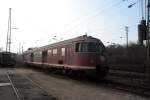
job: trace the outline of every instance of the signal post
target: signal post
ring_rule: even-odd
[[[148,85],[150,88],[149,83],[150,85],[150,0],[148,0],[147,11],[147,30],[146,34],[147,32],[146,36],[146,40],[147,54],[147,77]]]

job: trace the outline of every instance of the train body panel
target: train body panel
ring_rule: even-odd
[[[95,66],[100,64],[101,63],[99,57],[99,52],[98,54],[96,53],[97,54],[93,53],[77,53],[76,55],[75,53],[74,60],[74,65],[78,65],[89,66]]]
[[[88,36],[82,36],[73,39],[67,40],[49,45],[38,48],[31,48],[25,52],[24,52],[23,56],[26,63],[39,64],[45,65],[50,64],[57,64],[64,67],[63,65],[67,66],[69,69],[69,65],[72,70],[72,68],[80,69],[82,68],[85,70],[89,70],[89,68],[97,70],[97,69],[102,71],[102,67],[104,70],[103,71],[107,71],[104,73],[107,73],[108,69],[107,63],[107,59],[105,55],[104,54],[106,53],[105,48],[101,41],[98,39]],[[72,67],[70,66],[74,66],[75,67]],[[104,67],[101,66],[106,66]],[[97,68],[98,66],[99,68]],[[101,59],[102,58],[104,59]]]

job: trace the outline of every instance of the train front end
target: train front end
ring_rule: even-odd
[[[106,55],[106,51],[105,47],[102,42],[98,39],[91,37],[85,37],[87,38],[83,38],[85,39],[76,43],[75,44],[75,54],[74,58],[75,64],[79,65],[80,66],[87,66],[89,69],[89,67],[94,69],[96,73],[97,76],[103,77],[107,74],[108,70],[107,59]]]

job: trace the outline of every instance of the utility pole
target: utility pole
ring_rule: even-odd
[[[7,37],[6,50],[6,52],[10,52],[11,46],[11,8],[9,8],[9,13],[8,24]]]
[[[141,10],[142,16],[142,20],[144,20],[144,13],[143,10],[144,12],[143,4],[143,0],[141,0]]]
[[[126,42],[127,48],[128,50],[128,37],[129,27],[127,26],[125,26],[126,38]]]
[[[21,43],[19,43],[19,54],[21,54]]]
[[[147,29],[146,40],[147,54],[147,62],[146,60],[147,64],[147,74],[148,86],[150,82],[150,0],[148,0],[147,11]]]

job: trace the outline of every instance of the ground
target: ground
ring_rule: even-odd
[[[66,77],[57,77],[54,75],[46,74],[42,72],[37,71],[32,69],[28,69],[18,68],[20,69],[16,69],[10,70],[11,72],[17,75],[22,75],[22,74],[27,76],[31,79],[37,84],[45,90],[51,95],[59,100],[149,100],[150,98],[142,96],[128,92],[121,90],[114,89],[109,87],[93,84],[86,82],[85,82],[78,80],[73,79]],[[3,69],[0,71],[0,75],[5,72],[5,69]],[[0,91],[0,97],[2,96]],[[6,91],[5,93],[7,93]]]

